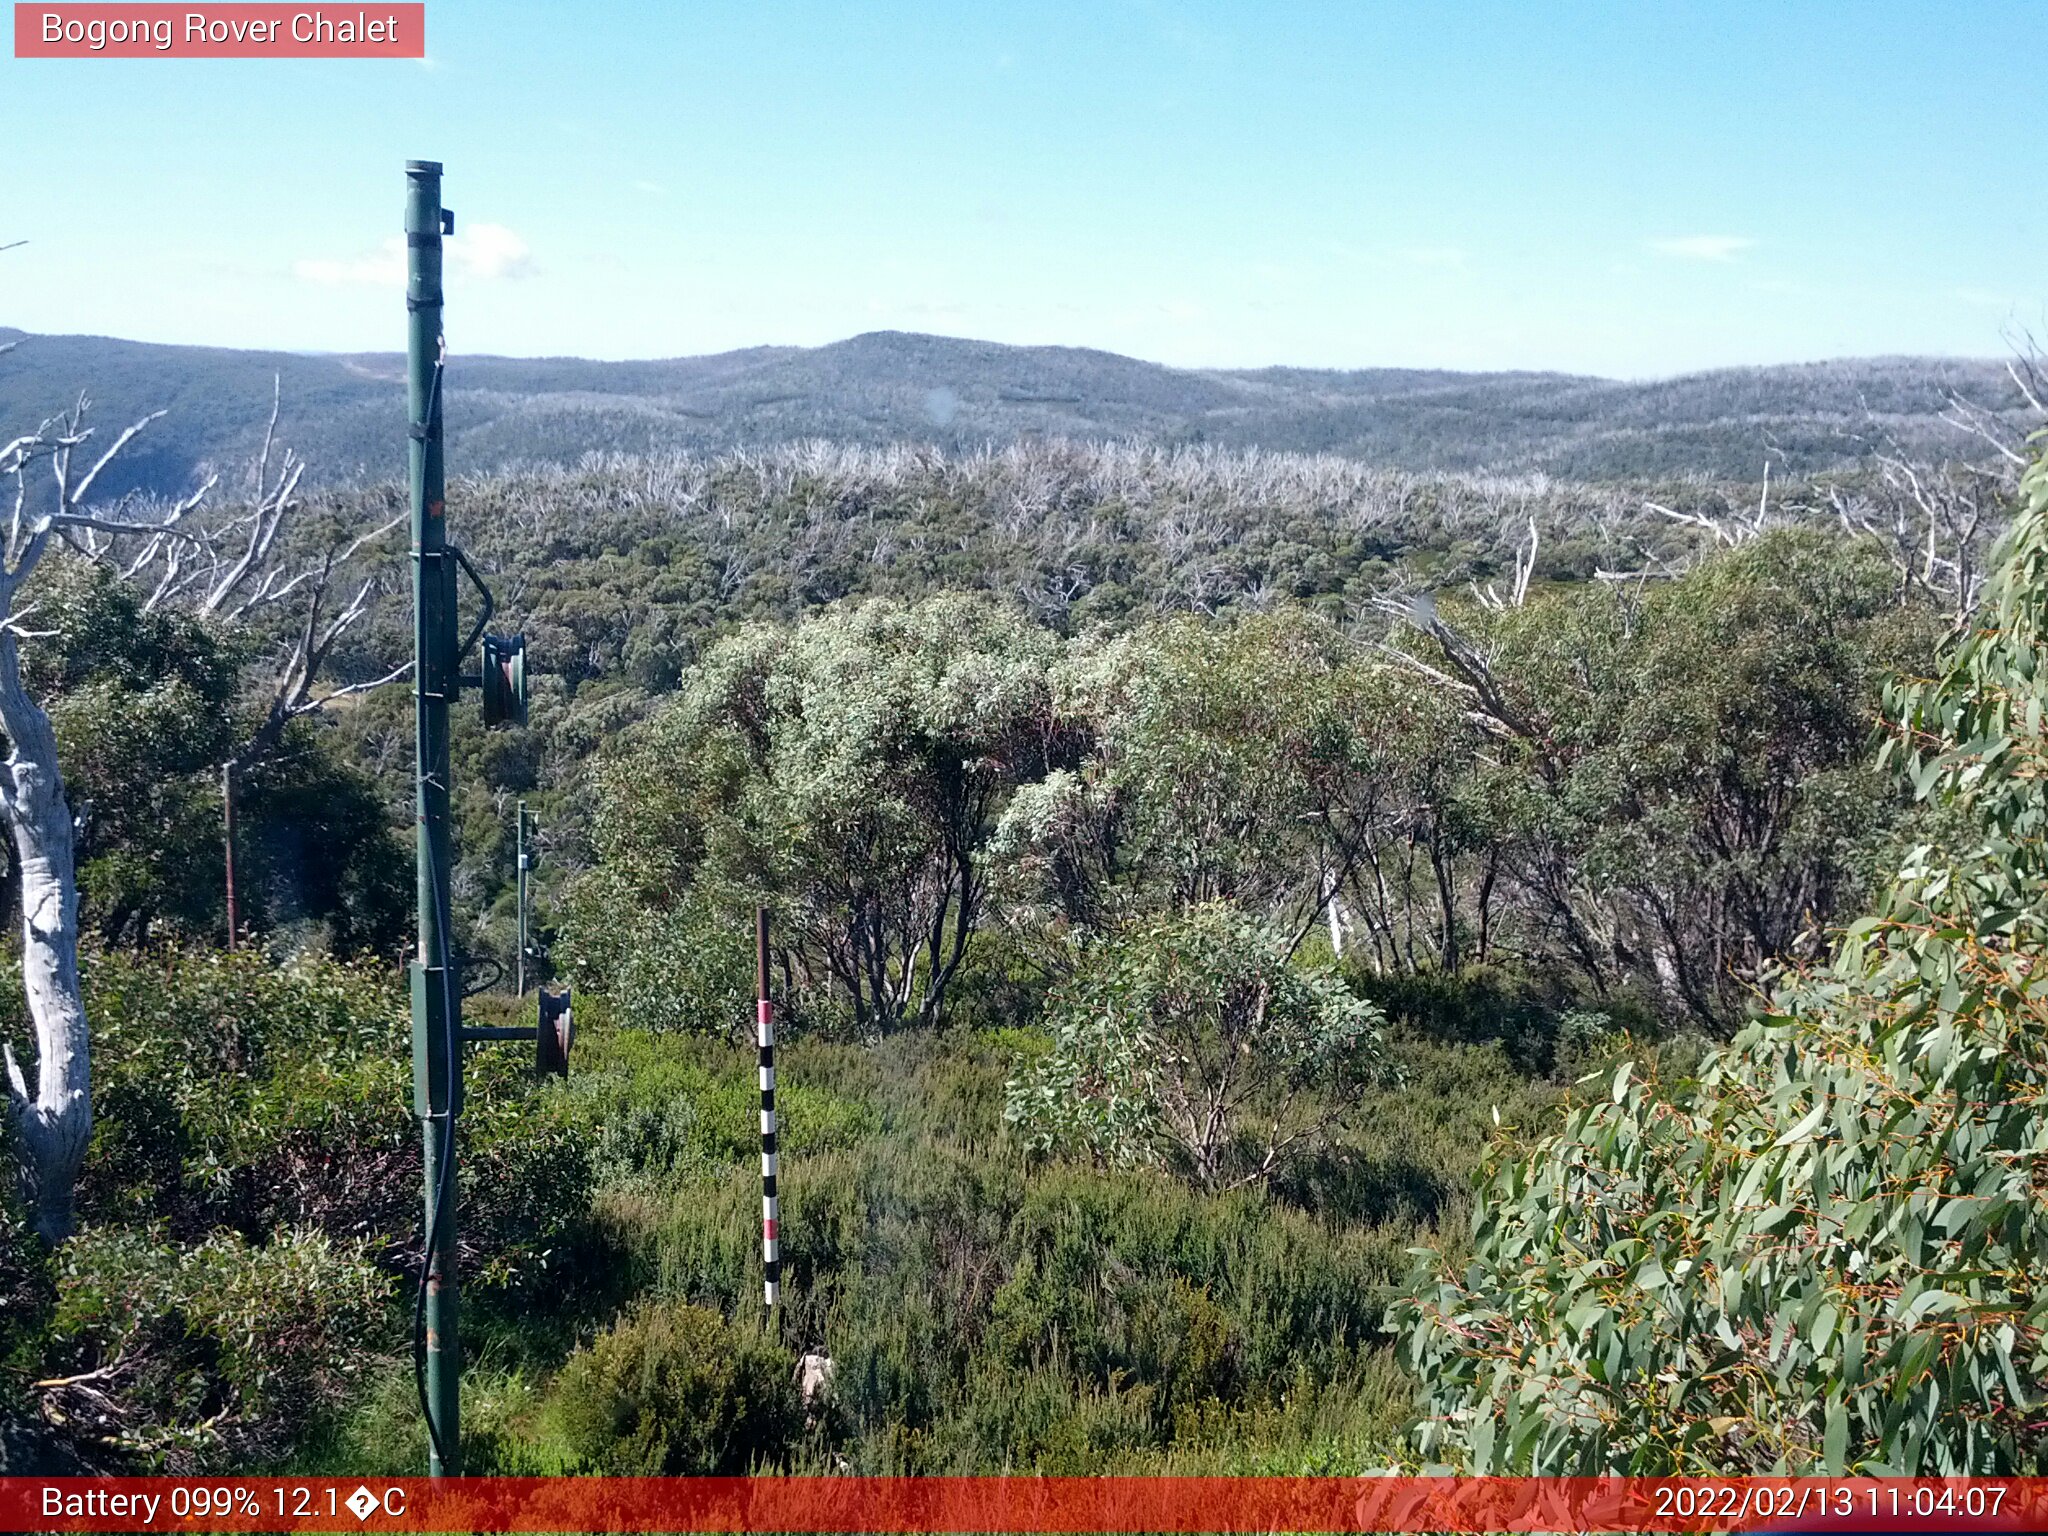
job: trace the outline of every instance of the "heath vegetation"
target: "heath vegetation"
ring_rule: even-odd
[[[573,1075],[541,1084],[510,1053],[474,1052],[462,1132],[468,1466],[476,1472],[999,1471],[2034,1471],[2041,1460],[2039,910],[2048,480],[2009,431],[2019,414],[1980,379],[1934,403],[1980,428],[1981,458],[1926,463],[1908,439],[1688,476],[1659,448],[1603,479],[1551,478],[1589,439],[1459,473],[1189,442],[784,446],[526,463],[459,482],[449,501],[536,660],[532,725],[497,736],[458,726],[455,906],[474,1018],[532,1017],[511,991],[513,801],[538,812],[537,963],[577,989]],[[412,734],[404,687],[374,687],[408,647],[390,487],[283,485],[259,466],[250,495],[192,515],[258,533],[276,507],[274,600],[215,603],[125,550],[179,504],[164,486],[74,511],[118,530],[54,542],[9,631],[69,790],[94,1114],[68,1237],[19,1203],[0,1211],[0,1460],[20,1468],[412,1470],[423,1457],[408,1341],[421,1185],[403,989]],[[761,1310],[751,914],[768,907],[781,1009],[783,1306]],[[1234,374],[1196,381],[1230,400],[1365,386]],[[220,815],[224,770],[238,783],[236,948],[231,953]],[[1537,384],[1381,379],[1416,402]],[[26,1062],[37,1021],[18,978],[0,1032]],[[1661,445],[1657,393],[1606,408]],[[823,1353],[831,1386],[806,1396],[798,1360]]]

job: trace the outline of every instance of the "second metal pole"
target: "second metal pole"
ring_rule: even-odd
[[[236,844],[235,803],[235,763],[231,760],[223,764],[222,772],[225,896],[227,931],[227,951],[234,952],[237,946],[239,922],[235,861]]]

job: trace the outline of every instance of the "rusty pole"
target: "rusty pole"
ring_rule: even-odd
[[[225,892],[227,931],[227,948],[230,953],[236,949],[239,926],[235,866],[235,761],[229,760],[223,764],[222,779],[224,830]]]

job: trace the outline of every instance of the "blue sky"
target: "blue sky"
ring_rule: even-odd
[[[15,168],[0,216],[0,291],[0,324],[181,342],[319,350],[397,349],[404,327],[387,240],[398,225],[405,158],[441,158],[462,229],[448,323],[455,351],[638,358],[834,339],[883,327],[1104,348],[1180,365],[1525,367],[1644,377],[1718,365],[1896,352],[2000,355],[2015,325],[2048,332],[2048,196],[2043,196],[2039,1],[1449,4],[901,1],[589,3],[428,0],[428,61],[0,61],[0,137]]]

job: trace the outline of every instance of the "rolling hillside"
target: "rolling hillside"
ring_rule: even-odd
[[[1028,347],[884,331],[816,348],[765,347],[701,357],[645,362],[455,357],[448,397],[451,467],[471,471],[523,460],[573,461],[586,452],[766,445],[814,436],[858,443],[916,441],[952,448],[1046,436],[1191,442],[1345,454],[1398,468],[1537,472],[1586,481],[1689,473],[1750,480],[1774,448],[1786,469],[1810,472],[1854,459],[1886,435],[1930,456],[1963,452],[1969,441],[1937,419],[1951,391],[1996,410],[2015,404],[2001,365],[1991,361],[1890,358],[1720,371],[1640,383],[1536,373],[1468,374],[1419,370],[1185,371],[1083,348]],[[186,483],[199,461],[233,461],[258,441],[274,376],[283,382],[287,436],[328,483],[383,479],[402,463],[402,359],[394,354],[312,355],[172,346],[0,331],[21,344],[0,362],[0,421],[30,424],[88,392],[98,421],[120,424],[158,407],[169,413],[126,460],[127,484],[166,491]]]

